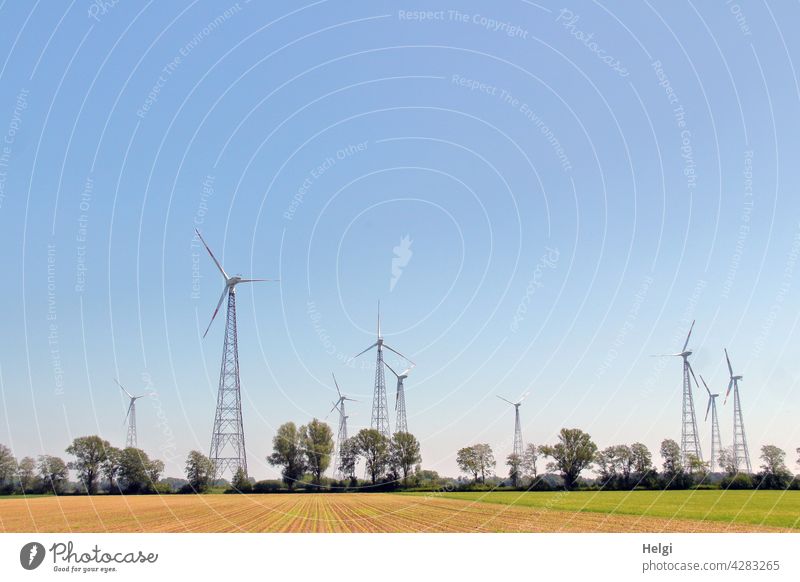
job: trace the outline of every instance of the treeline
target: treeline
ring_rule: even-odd
[[[342,443],[335,460],[333,435],[330,426],[314,418],[309,424],[298,428],[292,421],[280,426],[273,440],[273,452],[266,460],[273,466],[280,467],[283,484],[291,491],[298,486],[316,489],[340,490],[362,488],[365,484],[360,482],[355,474],[358,461],[364,460],[370,490],[414,486],[419,484],[421,458],[419,441],[412,433],[396,432],[389,439],[376,429],[363,429]],[[334,462],[341,479],[327,479],[322,476]]]
[[[185,479],[162,479],[164,465],[162,461],[151,459],[139,448],[118,449],[97,435],[76,438],[64,451],[73,458],[68,462],[57,456],[44,455],[36,459],[25,457],[17,461],[9,447],[0,444],[0,494],[96,494],[100,492],[131,494],[164,493],[201,493],[217,490],[232,493],[265,493],[302,490],[324,491],[380,490],[420,487],[436,488],[441,478],[434,472],[421,470],[420,444],[413,434],[398,431],[389,439],[376,430],[364,429],[342,443],[341,450],[336,452],[331,426],[315,418],[306,425],[298,426],[291,421],[281,425],[273,439],[273,451],[266,459],[269,464],[280,468],[282,479],[254,482],[240,469],[229,482],[214,479],[214,465],[208,457],[196,450],[189,452],[185,464]],[[360,480],[356,475],[356,466],[360,460],[364,460],[368,480]],[[326,478],[323,474],[333,465],[337,466],[339,479]],[[77,474],[77,483],[69,482],[70,470]]]
[[[659,450],[663,462],[660,472],[653,464],[652,455],[646,446],[640,443],[614,445],[601,450],[582,429],[564,429],[560,430],[557,443],[549,445],[526,444],[522,455],[507,455],[508,478],[504,480],[494,478],[491,485],[530,490],[575,489],[606,490],[716,488],[727,489],[800,489],[800,480],[786,467],[786,452],[774,445],[766,445],[761,448],[762,469],[756,474],[745,473],[736,463],[736,458],[731,449],[725,449],[719,452],[718,463],[724,472],[711,474],[709,465],[692,456],[685,465],[682,461],[680,445],[671,439],[664,439]],[[460,488],[487,488],[487,477],[493,476],[496,463],[490,444],[481,443],[460,449],[457,454],[457,462],[461,471],[472,478],[471,483],[460,484]],[[582,471],[594,469],[597,474],[597,478],[581,478]],[[545,459],[547,474],[539,475],[538,462]],[[797,463],[800,464],[800,448],[797,448]]]
[[[96,494],[102,481],[105,490],[111,493],[138,494],[171,492],[169,485],[159,482],[165,465],[159,460],[151,460],[143,450],[133,447],[121,449],[111,446],[109,442],[95,435],[76,438],[64,451],[75,459],[66,463],[60,456],[42,455],[37,458],[25,457],[17,461],[10,449],[0,443],[0,494],[54,494],[77,493]],[[78,483],[70,483],[69,470],[77,472]]]

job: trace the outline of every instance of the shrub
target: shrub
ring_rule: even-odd
[[[720,483],[720,488],[723,489],[740,490],[749,489],[753,489],[754,485],[752,477],[748,474],[743,473],[739,473],[733,476],[725,476]]]

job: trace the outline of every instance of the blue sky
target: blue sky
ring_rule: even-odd
[[[742,399],[753,464],[763,443],[800,447],[797,349],[800,202],[796,169],[800,97],[795,64],[800,44],[789,23],[798,21],[797,7],[663,2],[614,7],[590,1],[547,6],[520,0],[503,2],[140,3],[0,3],[0,232],[6,275],[0,296],[6,309],[0,338],[1,438],[18,456],[61,452],[72,437],[96,432],[122,445],[125,404],[112,378],[148,395],[138,405],[139,443],[178,476],[189,449],[209,447],[222,341],[221,320],[201,339],[223,282],[192,237],[196,225],[230,272],[282,281],[240,288],[238,298],[240,357],[250,472],[259,479],[278,475],[265,461],[277,425],[325,416],[334,394],[330,372],[353,397],[351,432],[369,423],[374,359],[346,366],[347,359],[374,341],[376,302],[382,300],[385,341],[418,363],[406,384],[409,428],[421,439],[425,466],[454,476],[456,449],[474,442],[490,442],[500,460],[511,450],[513,411],[494,396],[532,392],[522,408],[524,440],[544,444],[563,426],[587,429],[601,447],[640,440],[656,451],[662,438],[680,439],[680,361],[657,361],[648,354],[677,350],[695,318],[693,367],[719,392],[727,383],[723,346],[743,376]],[[392,287],[393,251],[407,235],[411,254]],[[704,453],[710,448],[710,426],[702,421],[706,398],[695,393]],[[732,440],[732,402],[719,409],[723,443]]]

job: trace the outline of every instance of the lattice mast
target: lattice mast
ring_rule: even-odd
[[[381,333],[380,302],[378,302],[378,310],[377,337],[376,342],[355,356],[355,359],[373,348],[377,348],[376,366],[373,393],[373,401],[371,419],[371,428],[377,430],[387,438],[391,438],[391,430],[389,424],[384,369],[383,349],[385,348],[395,353],[407,361],[412,367],[415,364],[405,356],[385,343]]]
[[[247,477],[247,461],[241,402],[241,390],[238,351],[238,340],[236,306],[236,286],[242,283],[277,281],[268,279],[246,279],[239,275],[229,276],[225,271],[197,229],[195,229],[197,236],[206,249],[225,281],[225,286],[203,336],[205,338],[227,294],[227,312],[216,407],[209,455],[214,467],[214,479],[218,479],[229,473],[232,478],[241,468]]]
[[[726,359],[730,375],[730,379],[726,395],[725,404],[732,388],[734,393],[734,430],[733,451],[735,466],[739,469],[746,468],[747,474],[752,473],[750,458],[743,419],[741,403],[738,382],[744,378],[740,375],[734,375],[729,357],[726,348],[725,350]]]
[[[692,457],[702,462],[703,458],[696,418],[691,381],[694,379],[695,385],[699,386],[688,358],[693,352],[687,349],[695,322],[693,320],[681,352],[672,354],[661,354],[654,357],[681,357],[683,362],[682,377],[682,412],[681,435],[681,461],[684,468],[690,470]]]
[[[126,448],[138,448],[136,417],[136,410],[135,401],[143,397],[143,395],[135,396],[128,392],[122,384],[115,378],[115,383],[119,386],[129,399],[129,404],[123,424],[127,423],[126,428]]]
[[[704,421],[707,422],[710,411],[712,421],[711,426],[711,447],[710,472],[715,472],[719,469],[718,461],[718,457],[721,450],[721,441],[716,402],[716,398],[720,395],[711,393],[702,375],[699,376],[708,394],[708,403]]]

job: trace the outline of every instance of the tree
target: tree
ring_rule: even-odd
[[[307,466],[313,477],[313,483],[317,485],[321,483],[322,475],[329,467],[332,453],[334,448],[334,444],[332,431],[329,425],[314,418],[307,426],[301,427],[303,448],[305,453]]]
[[[661,443],[660,454],[664,460],[663,467],[665,475],[671,476],[683,471],[681,460],[681,450],[679,445],[673,439],[666,439]]]
[[[10,489],[13,485],[13,478],[16,472],[17,466],[16,460],[12,452],[7,446],[0,444],[0,491]]]
[[[404,486],[408,484],[408,477],[414,465],[421,463],[420,446],[419,442],[413,434],[406,432],[396,432],[392,437],[390,444],[390,462],[393,467],[402,474]]]
[[[652,470],[652,457],[648,448],[644,444],[637,442],[630,446],[632,458],[633,471],[638,474],[640,479],[645,474]]]
[[[538,448],[532,443],[528,443],[524,451],[522,458],[522,469],[524,474],[531,477],[533,479],[537,479],[537,474]]]
[[[367,471],[370,475],[372,484],[376,483],[378,478],[383,475],[389,463],[389,442],[387,438],[376,429],[361,429],[354,438],[358,448],[359,454],[365,459]]]
[[[207,490],[214,476],[214,465],[212,461],[198,450],[192,450],[188,455],[186,461],[185,470],[186,478],[191,489],[197,493],[201,493]]]
[[[111,446],[106,449],[106,455],[101,467],[101,471],[103,475],[109,482],[109,491],[113,492],[116,486],[116,482],[121,469],[121,461],[122,451],[115,447]]]
[[[457,453],[457,463],[462,472],[472,475],[475,482],[477,482],[480,470],[477,458],[477,454],[474,445],[460,449]]]
[[[30,457],[24,457],[19,463],[17,470],[17,477],[22,494],[34,492],[36,488],[36,463],[34,459]]]
[[[109,442],[95,435],[75,438],[71,445],[67,447],[66,452],[76,457],[75,461],[69,463],[68,468],[77,471],[79,480],[89,495],[96,494],[98,480],[102,465],[106,457],[106,451],[110,446]]]
[[[762,480],[762,487],[773,489],[785,489],[791,481],[793,476],[786,466],[785,463],[786,452],[774,445],[764,445],[761,449],[761,453],[760,457],[764,462],[760,476]]]
[[[339,451],[340,463],[340,470],[344,476],[348,478],[351,483],[355,483],[356,479],[355,475],[356,467],[359,455],[358,445],[354,439],[355,438],[349,438],[342,443]]]
[[[273,453],[266,459],[271,465],[282,467],[282,479],[291,491],[295,484],[302,478],[306,471],[306,464],[301,433],[293,422],[287,422],[279,427],[276,435],[273,439]]]
[[[600,478],[603,482],[604,486],[612,486],[614,481],[618,475],[619,462],[616,456],[616,447],[611,446],[597,452],[594,461],[597,465]]]
[[[474,445],[476,453],[476,458],[481,475],[481,481],[485,484],[486,474],[493,472],[496,462],[494,458],[492,449],[489,444],[484,443]]]
[[[164,469],[164,463],[158,460],[150,460],[148,456],[143,450],[133,447],[129,447],[122,450],[120,454],[118,484],[128,493],[145,493],[153,491],[161,473]]]
[[[704,462],[698,457],[695,455],[688,455],[689,474],[693,476],[698,483],[704,481],[708,473],[708,464]]]
[[[506,459],[506,464],[509,468],[509,478],[511,479],[513,487],[517,487],[520,481],[521,473],[522,460],[521,456],[513,453],[510,453]]]
[[[67,465],[61,458],[49,455],[43,455],[39,457],[38,469],[40,477],[42,481],[44,489],[51,491],[57,495],[62,493],[68,480],[69,473]]]
[[[252,489],[252,485],[249,480],[245,472],[243,467],[239,467],[235,473],[232,480],[231,485],[233,490],[242,493],[250,492]]]
[[[540,447],[540,453],[555,460],[547,465],[550,470],[557,470],[561,472],[566,489],[570,489],[574,487],[581,472],[590,466],[595,457],[597,450],[597,446],[591,439],[590,435],[579,429],[570,429],[562,428],[559,434],[559,442],[552,446],[546,446]]]
[[[738,461],[731,447],[721,449],[719,452],[718,459],[719,466],[730,476],[734,476],[739,472],[738,465]]]
[[[457,454],[457,463],[463,472],[474,475],[473,476],[476,483],[480,474],[480,481],[484,483],[487,472],[491,472],[496,465],[490,445],[484,443],[474,445],[460,449]]]

